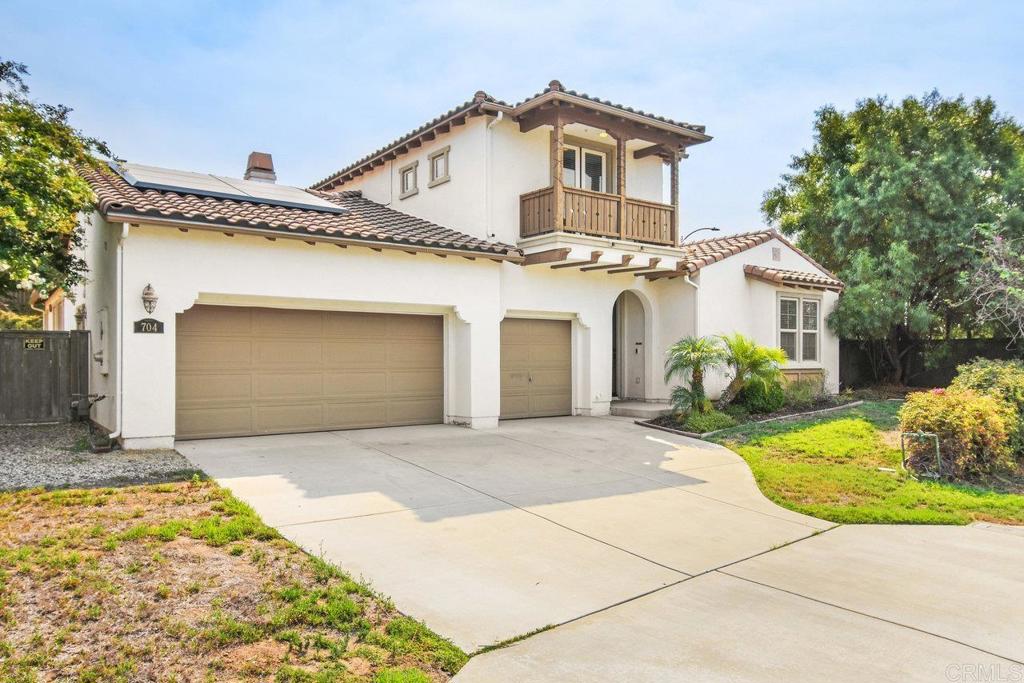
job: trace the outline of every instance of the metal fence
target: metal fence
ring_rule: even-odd
[[[89,394],[89,333],[85,331],[58,332],[50,331],[0,331],[0,425],[7,425],[70,421],[75,415],[72,404],[81,395]]]

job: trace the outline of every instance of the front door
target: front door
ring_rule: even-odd
[[[630,292],[623,292],[615,303],[613,316],[615,323],[613,330],[615,355],[613,366],[615,381],[615,393],[619,399],[646,399],[645,377],[646,373],[646,323],[643,305],[637,296]]]

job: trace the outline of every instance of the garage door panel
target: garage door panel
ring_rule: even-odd
[[[565,388],[571,383],[571,374],[561,369],[534,369],[530,375],[531,383],[534,391],[540,391],[544,392],[551,391],[555,393],[564,393]]]
[[[427,341],[410,340],[401,342],[389,342],[387,346],[387,364],[393,368],[399,367],[438,368],[442,365],[442,343],[438,341]]]
[[[443,421],[444,351],[441,317],[274,309],[241,309],[198,305],[178,317],[178,438],[190,438],[430,423]],[[216,325],[223,318],[230,335]]]
[[[441,421],[443,410],[442,402],[433,397],[424,399],[392,400],[388,406],[388,420],[390,424],[400,424],[409,425]]]
[[[337,429],[362,428],[378,426],[388,424],[387,413],[388,402],[383,400],[373,401],[329,403],[325,405],[325,415],[326,423],[331,427]]]
[[[348,367],[356,368],[373,367],[386,365],[388,356],[386,344],[380,339],[375,340],[325,341],[322,348],[323,361],[326,365],[343,368]]]
[[[386,338],[388,329],[388,320],[391,316],[386,314],[326,312],[324,320],[324,335],[331,338],[359,340]]]
[[[322,362],[322,343],[318,341],[286,340],[275,339],[271,340],[257,340],[253,346],[254,363],[258,365],[291,366],[319,366]]]
[[[399,337],[415,339],[434,338],[440,338],[442,333],[442,321],[441,317],[391,315],[387,317],[387,333],[389,337]]]
[[[235,367],[240,368],[248,367],[251,363],[252,357],[252,342],[246,339],[214,339],[195,337],[183,337],[178,339],[177,348],[177,361],[179,369],[209,368],[223,369]]]
[[[254,388],[254,398],[258,400],[269,400],[298,397],[320,397],[323,393],[323,376],[319,373],[270,373],[255,375]]]
[[[443,383],[443,372],[439,369],[426,370],[392,371],[389,376],[389,392],[393,395],[436,395],[436,388],[439,383]]]
[[[236,336],[249,336],[252,332],[252,309],[214,306],[196,306],[178,318],[177,330],[179,335]]]
[[[296,431],[307,429],[317,429],[324,426],[323,407],[321,403],[311,403],[298,403],[263,405],[255,405],[255,427],[257,432]]]
[[[273,309],[255,308],[253,312],[253,333],[258,336],[309,337],[320,337],[323,333],[324,312],[282,309]]]
[[[182,404],[198,402],[225,401],[247,401],[252,398],[252,378],[251,374],[204,373],[202,374],[179,374],[177,378],[177,399]]]
[[[387,372],[383,370],[342,373],[330,372],[323,375],[324,395],[328,397],[361,396],[377,396],[387,392]]]
[[[571,414],[571,322],[561,320],[505,319],[501,324],[501,417],[508,418],[551,416]]]
[[[546,395],[533,393],[530,397],[530,405],[529,409],[532,416],[555,416],[568,414],[571,410],[571,401],[563,394],[556,394]]]
[[[253,408],[249,406],[221,407],[185,408],[179,406],[177,411],[176,420],[177,433],[198,437],[219,436],[232,434],[237,435],[254,433],[253,415]]]

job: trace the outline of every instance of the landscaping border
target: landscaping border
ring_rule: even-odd
[[[865,400],[858,400],[845,404],[817,410],[774,417],[761,420],[754,420],[727,428],[701,433],[695,433],[654,424],[645,420],[635,420],[634,423],[641,426],[698,439],[705,440],[709,436],[740,426],[752,424],[761,424],[824,414],[857,406],[863,404]]]

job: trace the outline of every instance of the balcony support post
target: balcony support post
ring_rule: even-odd
[[[679,213],[679,167],[681,155],[679,152],[673,154],[670,164],[671,169],[670,178],[670,194],[671,198],[670,202],[673,208],[672,214],[670,239],[672,245],[676,245],[678,237]]]
[[[553,192],[554,223],[552,227],[556,231],[562,230],[565,223],[565,202],[563,165],[564,151],[564,139],[563,120],[560,111],[556,111],[553,121],[553,129],[551,139],[551,173]]]
[[[619,239],[625,239],[626,225],[626,147],[627,135],[620,133],[613,133],[616,143],[616,184],[618,199],[617,224],[617,231]]]

